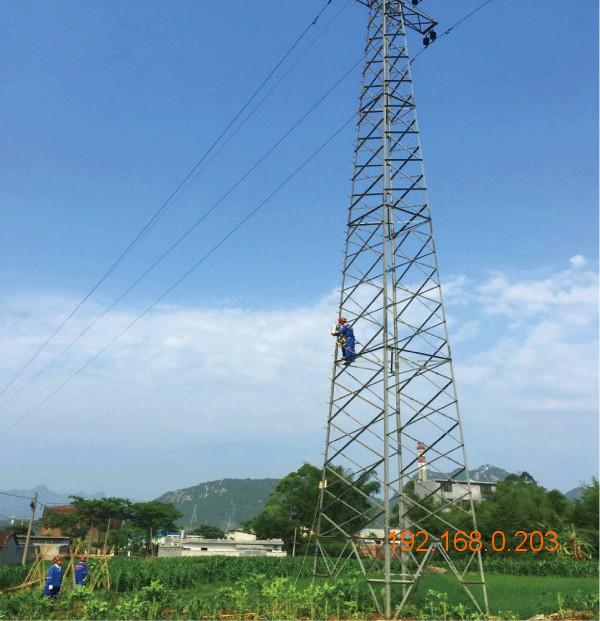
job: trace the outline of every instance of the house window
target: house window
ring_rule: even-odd
[[[492,487],[493,486],[483,485],[480,488],[482,497],[487,498],[491,498],[489,497],[493,496],[494,491]]]
[[[208,548],[206,547],[201,547],[200,550],[203,551],[208,551]]]
[[[451,493],[452,491],[452,482],[450,481],[443,481],[441,485],[441,491],[444,492]]]

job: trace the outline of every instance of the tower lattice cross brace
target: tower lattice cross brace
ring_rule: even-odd
[[[332,376],[323,471],[316,524],[315,573],[338,575],[352,558],[363,574],[378,610],[388,618],[399,615],[430,560],[444,560],[476,609],[487,613],[487,597],[480,551],[456,552],[443,546],[440,534],[477,529],[445,316],[426,185],[407,42],[408,28],[427,37],[437,22],[409,2],[398,0],[372,0],[360,3],[368,6],[368,23],[341,287],[339,313],[347,318],[356,335],[356,359],[347,365],[336,345]],[[400,545],[400,533],[424,531],[419,540],[421,551]]]

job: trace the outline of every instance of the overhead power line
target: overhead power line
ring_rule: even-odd
[[[318,14],[313,18],[283,55],[209,147],[196,162],[182,180],[139,231],[125,248],[92,287],[24,364],[0,391],[0,395],[4,394],[52,341],[85,303],[106,280],[133,248],[156,223],[159,218],[177,198],[183,192],[190,186],[190,181],[211,152],[232,127],[249,106],[311,29],[317,24],[320,18],[332,1],[327,0]],[[235,131],[240,130],[241,124]]]
[[[288,177],[264,200],[232,229],[198,261],[130,323],[126,328],[99,350],[70,376],[35,406],[1,432],[0,437],[4,437],[12,429],[34,413],[58,392],[98,358],[105,351],[117,341],[160,302],[220,247],[286,185],[354,119],[357,114],[353,115]],[[323,100],[351,71],[359,63],[357,62],[342,77],[282,138],[272,149],[272,150],[303,121],[310,112],[320,104]],[[447,29],[441,36],[447,35],[458,25],[462,23],[493,1],[487,0]],[[424,50],[430,48],[424,48],[412,57],[411,64]],[[202,215],[200,220],[204,219],[217,205],[213,205],[210,211]],[[167,254],[180,243],[181,237],[167,252]],[[107,312],[117,302],[114,302],[94,323]],[[190,228],[195,228],[200,222],[196,221]],[[131,290],[129,288],[117,301]],[[269,152],[253,167],[254,169]],[[226,194],[220,201],[225,200]],[[136,281],[131,288],[135,286],[138,281]],[[250,174],[252,168],[246,175]],[[184,233],[185,238],[188,232]],[[145,277],[145,272],[141,278]]]
[[[0,495],[22,499],[27,500],[31,500],[31,496],[28,497],[12,493],[1,491],[0,490]]]
[[[447,29],[443,32],[441,36],[449,35],[451,31],[459,25],[471,17],[476,13],[492,2],[494,0],[487,0],[481,4],[473,10],[460,19]]]
[[[187,238],[196,230],[208,216],[212,213],[274,152],[335,90],[354,70],[360,64],[361,58],[341,75],[309,109],[288,129],[211,207],[200,215],[161,255],[135,280],[73,339],[25,383],[0,405],[0,409],[4,408],[40,377],[60,358],[66,353],[141,282]]]
[[[170,286],[139,314],[118,334],[99,350],[64,381],[32,408],[22,416],[0,432],[0,437],[4,437],[7,433],[34,413],[51,398],[74,379],[134,326],[181,283],[186,279],[202,264],[252,218],[282,189],[344,130],[358,114],[354,113],[326,140],[290,174],[264,199],[232,228],[197,261],[187,270]]]
[[[213,162],[232,139],[236,136],[238,132],[254,115],[291,72],[305,55],[332,25],[353,0],[347,0],[346,2],[309,43],[278,79],[275,83],[244,118],[236,128],[222,141],[220,145],[202,167],[197,170],[184,190],[195,181],[198,176]]]
[[[465,15],[453,24],[448,28],[440,35],[438,35],[437,40],[438,41],[445,36],[449,35],[456,27],[466,21],[474,15],[479,11],[492,2],[494,0],[486,0],[474,9]],[[410,61],[411,66],[417,58],[429,47],[424,47],[417,53],[416,53]]]

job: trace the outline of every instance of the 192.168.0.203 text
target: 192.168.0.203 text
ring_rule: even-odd
[[[537,530],[530,531],[518,530],[513,533],[509,533],[499,530],[493,532],[489,538],[484,539],[480,531],[476,530],[468,532],[459,530],[454,532],[445,531],[437,538],[441,543],[446,551],[465,552],[493,552],[500,553],[513,552],[517,553],[532,552],[556,552],[559,546],[557,531],[549,530],[544,532]],[[392,546],[392,553],[401,552],[419,552],[424,553],[429,549],[432,538],[428,532],[424,530],[413,532],[409,530],[390,531],[390,538]]]

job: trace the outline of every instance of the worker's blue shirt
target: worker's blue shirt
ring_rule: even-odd
[[[353,330],[349,325],[346,324],[341,327],[339,331],[340,335],[346,339],[346,347],[351,350],[355,344],[355,338]]]
[[[62,582],[63,572],[62,568],[54,564],[49,568],[45,581],[45,586],[44,593],[47,594],[55,593],[60,589]],[[52,589],[49,587],[52,586]]]
[[[88,574],[88,567],[85,562],[81,561],[75,565],[75,581],[77,585],[84,585]]]

